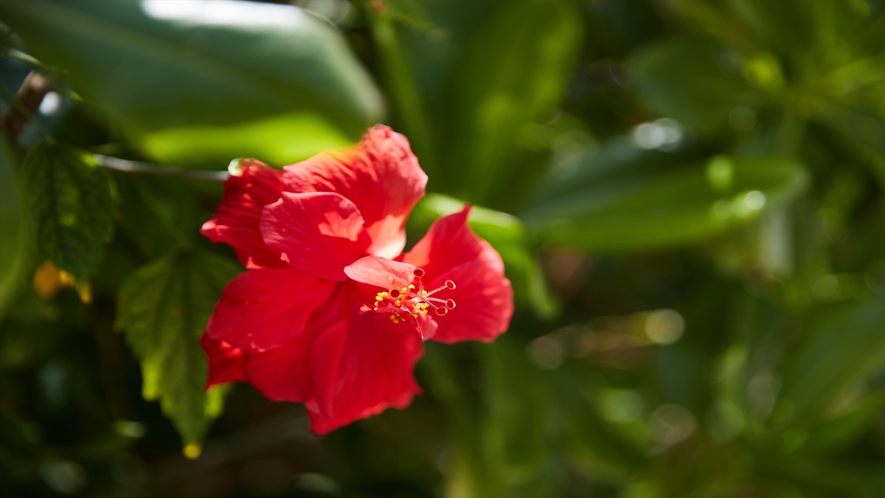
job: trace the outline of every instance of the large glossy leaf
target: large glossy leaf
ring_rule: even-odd
[[[608,144],[599,152],[585,157],[574,170],[562,175],[551,176],[521,216],[529,230],[545,243],[595,251],[614,251],[631,250],[685,243],[711,235],[752,219],[768,209],[788,201],[803,191],[807,184],[807,175],[801,165],[789,159],[777,157],[732,158],[721,155],[699,163],[684,155],[641,150],[625,138]]]
[[[206,252],[182,251],[153,262],[138,269],[126,279],[119,291],[119,305],[115,328],[125,334],[127,341],[140,361],[143,379],[143,397],[148,400],[158,400],[165,415],[170,418],[181,436],[184,445],[199,443],[208,429],[210,422],[220,414],[222,407],[222,391],[214,389],[207,394],[204,389],[207,377],[207,360],[200,346],[200,337],[204,331],[222,289],[242,269],[231,260]]]
[[[174,2],[160,0],[67,2],[54,0],[14,1],[0,1],[0,17],[26,40],[35,56],[63,68],[78,94],[107,108],[129,138],[157,160],[195,163],[226,162],[233,156],[256,156],[275,163],[288,163],[322,149],[356,140],[367,127],[380,119],[383,109],[380,94],[339,36],[329,25],[296,7],[248,2],[193,0]]]
[[[34,223],[39,261],[49,261],[59,269],[70,273],[76,281],[85,282],[100,260],[104,245],[110,237],[116,212],[117,202],[115,186],[108,172],[97,165],[90,154],[65,146],[41,144],[36,145],[25,157],[21,167],[21,185],[30,220]]]
[[[730,112],[737,106],[755,106],[761,102],[761,96],[742,81],[740,75],[729,71],[728,65],[722,64],[727,54],[700,42],[673,42],[669,41],[652,45],[632,55],[628,63],[629,72],[640,96],[651,109],[662,115],[673,118],[699,132],[712,132],[728,119]]]
[[[20,285],[23,261],[25,257],[26,239],[25,224],[23,223],[22,208],[14,167],[19,163],[18,153],[6,139],[5,134],[0,134],[0,317],[3,316],[6,306],[13,297]]]

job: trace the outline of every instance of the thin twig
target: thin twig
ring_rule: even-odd
[[[161,174],[178,176],[195,179],[209,181],[225,181],[229,176],[229,171],[205,170],[194,170],[163,166],[146,162],[132,161],[100,154],[92,154],[98,164],[107,168],[129,173],[140,174]]]
[[[25,79],[16,96],[0,83],[0,91],[5,99],[9,101],[11,107],[0,121],[3,130],[12,138],[17,137],[25,123],[29,121],[48,143],[54,143],[54,139],[49,131],[32,115],[39,107],[44,97],[51,89],[53,83],[51,79],[33,70]]]

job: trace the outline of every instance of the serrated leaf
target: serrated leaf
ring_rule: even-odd
[[[40,59],[61,67],[77,93],[107,109],[129,139],[147,154],[161,161],[202,164],[225,163],[232,157],[248,156],[285,164],[327,148],[340,146],[356,139],[383,115],[382,97],[341,36],[325,22],[296,7],[255,2],[193,0],[182,2],[151,0],[69,2],[56,0],[0,1],[0,15]]]
[[[84,283],[100,261],[104,245],[110,237],[117,209],[117,202],[115,186],[108,172],[97,165],[91,155],[67,146],[42,143],[32,148],[25,157],[21,166],[20,177],[25,204],[34,227],[38,256],[41,261],[51,261],[58,269],[70,273],[77,282]]]
[[[119,292],[118,313],[115,328],[125,334],[127,341],[140,361],[143,377],[143,397],[148,400],[159,400],[162,409],[181,435],[183,446],[199,442],[207,432],[210,422],[221,413],[223,392],[215,388],[207,394],[204,389],[207,376],[207,362],[199,342],[223,287],[243,269],[230,260],[207,252],[182,251],[153,262],[138,269],[126,279]]]

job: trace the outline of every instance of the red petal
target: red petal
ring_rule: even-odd
[[[258,269],[245,271],[232,280],[224,290],[207,327],[207,334],[214,339],[221,340],[241,349],[262,351],[277,347],[302,331],[312,312],[330,299],[335,289],[335,283],[322,280],[296,269]]]
[[[413,280],[415,267],[409,264],[373,256],[367,256],[344,268],[345,274],[353,280],[385,289],[397,289],[408,286]]]
[[[424,238],[419,241],[412,250],[402,256],[403,261],[425,270],[424,287],[432,289],[443,285],[447,279],[456,283],[456,289],[441,291],[436,297],[455,300],[457,306],[444,316],[434,318],[438,324],[438,329],[433,339],[438,342],[451,343],[466,340],[490,341],[507,330],[514,309],[511,283],[504,276],[504,266],[500,256],[487,242],[478,238],[469,228],[466,221],[471,207],[467,206],[461,212],[442,217],[433,224]]]
[[[316,400],[308,405],[312,430],[318,434],[324,434],[359,419],[380,413],[390,406],[401,409],[409,405],[413,396],[421,391],[412,374],[414,366],[423,353],[422,345],[417,333],[409,325],[391,323],[389,315],[373,313],[365,309],[353,314],[348,326],[327,330],[318,337],[312,349],[309,364]]]
[[[280,347],[265,352],[246,352],[244,356],[245,373],[250,383],[267,398],[276,401],[304,402],[313,397],[312,388],[307,369],[310,347],[316,336],[316,330],[308,328],[305,332],[296,335]]]
[[[244,352],[245,373],[250,383],[267,398],[278,401],[306,402],[314,397],[313,388],[308,370],[308,362],[313,354],[312,347],[318,335],[330,334],[334,336],[340,335],[338,330],[346,328],[350,310],[354,306],[351,295],[347,293],[347,289],[339,289],[322,312],[316,312],[301,334],[297,334],[280,347],[265,352]]]
[[[213,385],[246,380],[246,377],[243,365],[243,352],[239,349],[235,348],[226,342],[213,340],[206,334],[201,335],[201,346],[208,358],[208,376],[205,388],[208,390]]]
[[[277,254],[266,247],[259,229],[259,219],[264,206],[274,202],[278,199],[283,188],[281,171],[273,169],[254,159],[245,159],[239,162],[240,173],[229,177],[224,184],[224,194],[214,216],[202,226],[201,233],[214,242],[223,242],[233,247],[239,260],[248,268],[273,267],[286,267]]]
[[[333,280],[345,280],[344,268],[366,253],[369,241],[363,229],[363,219],[354,204],[338,193],[305,193],[299,194],[284,192],[278,201],[265,207],[261,217],[260,228],[266,244],[280,255],[282,259],[294,267],[322,278]]]
[[[283,178],[287,192],[336,192],[351,200],[362,214],[367,231],[372,241],[367,253],[390,258],[400,254],[405,244],[404,223],[410,211],[424,194],[427,177],[421,169],[405,137],[382,125],[376,125],[367,132],[359,144],[353,148],[335,153],[324,153],[297,164],[285,167]]]

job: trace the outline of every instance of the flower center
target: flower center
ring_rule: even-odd
[[[391,313],[390,318],[395,324],[404,321],[403,315],[410,315],[414,317],[428,314],[430,309],[438,316],[444,316],[449,310],[454,309],[456,304],[454,300],[435,297],[437,293],[447,290],[453,290],[457,287],[452,280],[446,280],[444,285],[432,290],[425,290],[422,279],[425,273],[423,269],[418,268],[414,269],[414,278],[413,283],[400,289],[391,289],[377,293],[374,304],[374,311]]]

